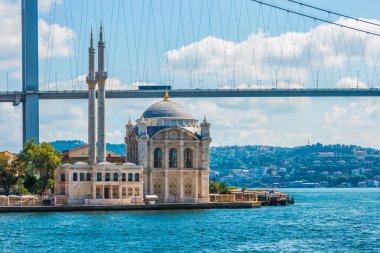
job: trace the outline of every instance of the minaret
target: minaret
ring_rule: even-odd
[[[98,162],[105,162],[105,86],[107,77],[107,73],[104,69],[105,63],[105,44],[103,40],[103,28],[101,23],[100,30],[100,38],[98,44],[98,70],[97,74],[98,86],[98,136],[97,141],[98,153],[97,151],[98,157]]]
[[[91,30],[90,46],[88,51],[89,55],[89,70],[87,78],[86,76],[86,81],[88,85],[88,160],[89,164],[96,164],[96,142],[95,119],[95,93],[97,80],[96,79],[95,73],[94,60],[95,50],[93,46],[93,35]]]

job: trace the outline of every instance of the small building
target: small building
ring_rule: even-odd
[[[92,166],[82,162],[78,162],[75,164],[64,164],[57,169],[56,177],[55,192],[60,203],[71,205],[79,205],[83,204],[98,205],[108,205],[143,204],[143,166],[127,163],[122,165],[118,165],[106,162],[100,163]]]

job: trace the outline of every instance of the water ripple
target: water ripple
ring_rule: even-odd
[[[380,247],[380,219],[379,215],[380,205],[380,189],[301,189],[297,190],[288,190],[296,199],[296,205],[284,207],[264,207],[260,209],[218,210],[164,211],[102,212],[5,214],[0,215],[0,246],[1,252],[106,252],[219,252],[376,252]]]

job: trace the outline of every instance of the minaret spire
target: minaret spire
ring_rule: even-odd
[[[87,78],[86,76],[86,81],[88,85],[88,160],[89,164],[96,164],[96,131],[95,122],[96,118],[95,107],[95,95],[96,85],[97,81],[95,73],[95,50],[93,46],[93,34],[91,29],[90,46],[88,51],[89,59],[89,70]]]
[[[93,48],[93,34],[92,29],[91,27],[91,31],[90,42],[90,48]]]
[[[98,46],[98,70],[97,74],[98,88],[98,134],[97,142],[98,148],[98,162],[105,162],[105,152],[106,154],[105,145],[105,105],[105,86],[107,78],[107,73],[104,68],[105,68],[105,44],[103,40],[103,25],[101,22],[100,27],[100,32]]]
[[[101,21],[100,26],[100,42],[103,42],[103,25]]]

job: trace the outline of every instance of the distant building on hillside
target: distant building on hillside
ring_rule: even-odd
[[[69,161],[74,162],[83,161],[87,161],[88,159],[88,146],[83,146],[69,150],[66,150],[62,152],[62,162],[64,163]],[[107,150],[106,153],[106,158],[107,162],[119,162],[124,163],[125,161],[125,157],[121,156],[118,155],[112,152]]]
[[[334,152],[319,152],[318,155],[320,157],[334,157],[335,153],[334,155]]]

